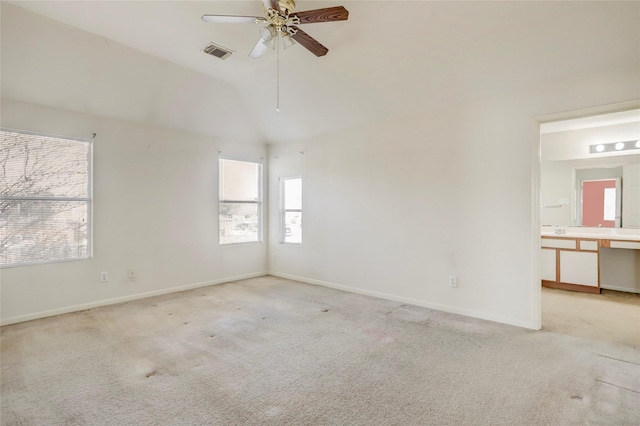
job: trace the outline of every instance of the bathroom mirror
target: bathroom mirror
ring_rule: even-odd
[[[541,126],[541,180],[540,193],[541,209],[541,225],[567,226],[640,228],[640,141],[640,109],[561,122],[546,123]]]

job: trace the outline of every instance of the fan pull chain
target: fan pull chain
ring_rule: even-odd
[[[277,62],[277,83],[276,106],[276,111],[279,115],[280,111],[279,107],[280,99],[280,42],[281,30],[278,28],[276,36],[276,40]]]

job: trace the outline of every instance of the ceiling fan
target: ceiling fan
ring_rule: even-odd
[[[260,29],[260,38],[249,55],[252,58],[259,58],[270,48],[277,48],[281,39],[285,48],[295,44],[293,40],[301,45],[318,57],[326,55],[329,50],[316,40],[296,26],[311,23],[327,22],[347,20],[349,12],[342,6],[295,12],[295,0],[262,0],[266,17],[221,15],[212,15],[206,14],[202,16],[202,21],[217,23],[253,23],[263,25]]]

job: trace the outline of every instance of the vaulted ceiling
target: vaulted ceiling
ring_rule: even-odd
[[[280,52],[280,114],[275,112],[277,56],[272,50],[259,59],[247,58],[259,36],[259,24],[210,24],[199,19],[203,14],[264,15],[261,0],[243,1],[2,1],[2,95],[6,97],[241,140],[275,143],[301,139],[405,116],[434,113],[440,108],[548,82],[569,81],[582,75],[614,69],[640,70],[640,2],[613,2],[355,1],[297,1],[297,11],[343,5],[350,11],[348,21],[304,25],[304,30],[330,49],[328,55],[318,58],[299,45]],[[237,52],[227,60],[219,60],[201,51],[211,41]]]

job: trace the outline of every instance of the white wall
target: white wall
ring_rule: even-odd
[[[247,144],[79,113],[22,102],[2,99],[2,127],[69,136],[90,137],[93,132],[97,133],[94,145],[94,255],[93,260],[0,269],[2,323],[8,323],[193,286],[266,273],[266,243],[231,246],[218,246],[217,195],[218,149],[226,155],[254,159],[266,156],[264,145]],[[138,279],[134,282],[127,281],[126,268],[136,268]],[[109,283],[99,283],[100,271],[109,271]]]
[[[536,198],[537,173],[535,164],[538,135],[537,116],[624,101],[640,97],[637,70],[613,70],[607,73],[582,76],[543,87],[530,87],[517,92],[458,107],[446,107],[408,120],[385,123],[294,143],[270,146],[271,234],[278,233],[277,179],[282,176],[301,175],[303,179],[303,243],[300,247],[280,244],[274,238],[270,242],[270,269],[274,274],[532,328],[539,328],[538,225],[536,218],[539,202]],[[459,276],[459,289],[447,287],[448,275]]]

